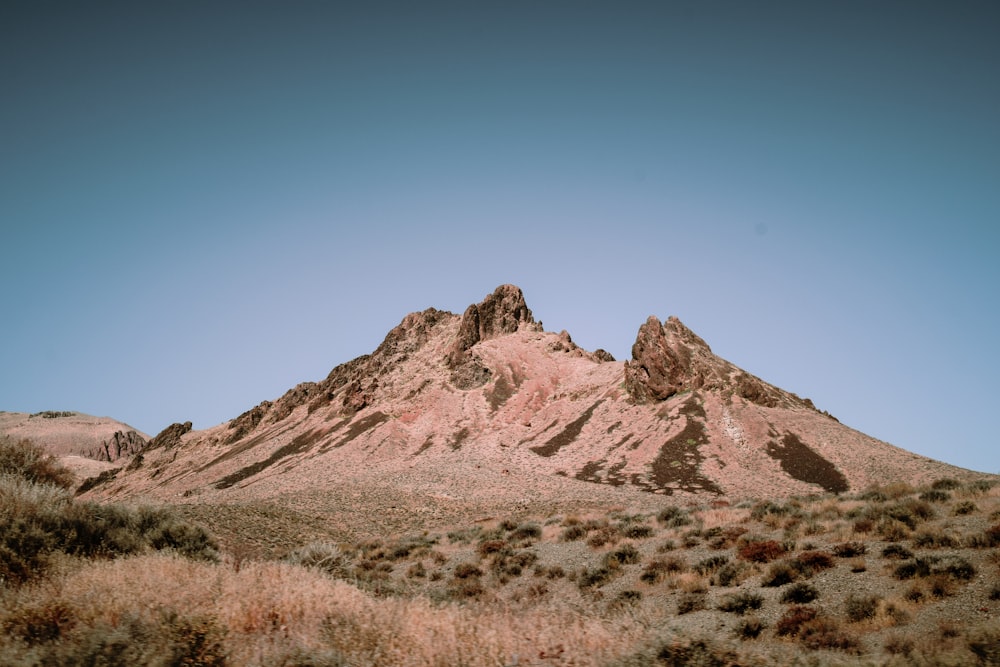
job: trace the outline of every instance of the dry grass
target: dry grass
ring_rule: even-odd
[[[585,615],[559,605],[541,605],[526,611],[493,606],[432,605],[427,599],[374,599],[348,584],[325,577],[321,573],[285,563],[252,563],[237,572],[223,566],[198,563],[172,556],[156,555],[124,559],[117,562],[97,562],[58,577],[42,586],[24,588],[6,597],[7,608],[19,609],[19,614],[41,616],[41,610],[59,608],[74,621],[70,636],[87,628],[114,627],[131,617],[157,624],[166,614],[212,619],[227,631],[222,641],[231,664],[252,665],[280,664],[280,659],[295,652],[333,652],[347,664],[384,665],[484,665],[510,664],[517,657],[562,652],[571,647],[581,664],[600,664],[628,650],[638,638],[639,628],[634,623]]]
[[[21,585],[0,585],[0,664],[92,664],[113,645],[134,663],[274,665],[476,665],[817,664],[935,664],[940,652],[950,664],[987,664],[1000,630],[988,614],[948,627],[954,609],[994,609],[998,600],[1000,499],[991,489],[944,489],[953,495],[974,494],[976,508],[953,527],[954,513],[941,505],[962,500],[926,501],[928,488],[893,487],[853,497],[664,510],[654,523],[652,514],[628,514],[620,508],[547,520],[521,515],[456,526],[449,530],[300,545],[281,561],[238,558],[229,552],[219,563],[199,562],[170,553],[124,556],[115,560],[80,558],[56,552],[46,574]],[[913,531],[899,542],[886,542],[874,531],[844,538],[841,527],[863,518],[894,521]],[[20,482],[19,507],[71,505],[74,501],[57,489]],[[595,546],[586,540],[596,534],[610,538]],[[583,532],[570,540],[564,535],[573,528]]]

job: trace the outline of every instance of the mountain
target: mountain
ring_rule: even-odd
[[[152,439],[127,467],[89,482],[90,494],[121,497],[144,496],[224,504],[316,494],[369,494],[382,489],[386,511],[408,504],[436,514],[451,501],[464,499],[488,510],[491,500],[511,504],[600,498],[628,503],[663,497],[772,497],[846,491],[901,481],[916,484],[947,476],[964,478],[975,474],[900,449],[843,425],[805,399],[774,386],[713,354],[709,345],[675,318],[650,318],[639,327],[630,361],[617,362],[604,350],[587,351],[574,344],[568,332],[544,332],[516,286],[503,285],[460,315],[431,308],[405,316],[372,353],[335,367],[324,380],[299,384],[274,401],[265,401],[228,422],[205,430],[192,431],[190,422],[174,424]]]
[[[30,439],[43,447],[54,456],[78,456],[106,462],[113,462],[130,456],[144,447],[150,437],[127,424],[108,417],[100,417],[72,411],[45,411],[33,414],[0,411],[0,434],[15,440]]]

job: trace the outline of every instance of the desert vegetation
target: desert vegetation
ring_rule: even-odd
[[[925,487],[876,487],[860,493],[761,501],[669,502],[648,515],[615,507],[566,515],[490,517],[438,532],[418,529],[409,534],[289,545],[279,558],[248,557],[218,546],[203,527],[181,518],[176,509],[82,502],[73,497],[71,476],[28,442],[0,441],[0,663],[12,665],[754,665],[783,664],[1000,665],[1000,486],[941,479]]]

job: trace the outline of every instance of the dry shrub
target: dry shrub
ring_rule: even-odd
[[[786,551],[784,546],[780,543],[773,540],[762,540],[758,541],[750,541],[740,547],[737,552],[738,556],[743,559],[748,561],[762,563],[767,563],[783,555]]]
[[[287,562],[305,567],[316,568],[338,578],[349,578],[350,574],[349,561],[338,545],[325,542],[313,542],[294,551],[285,558]]]
[[[729,558],[722,555],[715,556],[711,556],[700,561],[693,566],[694,571],[702,575],[709,575],[729,563]]]
[[[1000,665],[1000,629],[995,624],[991,626],[985,626],[974,629],[967,634],[967,647],[976,657],[979,663],[985,665]]]
[[[634,539],[644,539],[652,537],[654,533],[653,529],[648,525],[631,523],[632,524],[622,525],[619,529],[621,533],[625,538]]]
[[[957,503],[953,509],[953,514],[956,516],[960,516],[973,514],[979,510],[976,504],[970,501],[964,501]]]
[[[929,592],[932,597],[940,599],[952,596],[955,592],[956,588],[955,582],[948,576],[944,574],[933,574],[926,578],[925,584]]]
[[[475,577],[481,577],[483,573],[475,564],[469,563],[460,563],[454,568],[453,577],[456,579],[465,579]]]
[[[765,587],[779,587],[796,581],[800,575],[800,571],[787,561],[780,561],[771,564],[761,581],[761,585]]]
[[[877,527],[877,533],[883,540],[891,542],[898,542],[906,539],[910,536],[911,532],[907,526],[901,522],[893,519],[887,519],[880,522]]]
[[[693,572],[686,572],[678,575],[672,580],[674,586],[685,592],[692,593],[703,593],[707,591],[709,586],[709,582],[705,577]]]
[[[727,527],[718,527],[707,530],[704,535],[709,547],[718,550],[729,548],[735,544],[740,536],[747,532],[746,528],[742,526],[731,526]]]
[[[757,610],[762,607],[764,600],[761,595],[745,591],[742,592],[728,595],[718,604],[718,609],[722,611],[743,615],[750,610]]]
[[[606,565],[590,569],[584,568],[578,575],[576,579],[578,587],[582,590],[588,590],[598,588],[603,586],[621,575],[621,570],[617,567],[610,567]]]
[[[607,608],[609,612],[614,613],[628,608],[633,607],[641,602],[643,596],[641,592],[630,589],[619,591],[619,592],[609,604]]]
[[[0,435],[0,475],[10,475],[31,483],[55,486],[61,488],[68,489],[74,485],[74,476],[69,470],[60,464],[57,458],[47,453],[39,446],[28,439],[15,440],[5,435]]]
[[[705,592],[701,591],[695,591],[691,592],[686,592],[681,595],[678,600],[677,614],[681,615],[706,609],[707,605],[707,597]]]
[[[883,645],[884,649],[888,654],[908,657],[914,652],[915,644],[913,638],[897,634],[887,637]]]
[[[813,586],[805,582],[802,582],[791,585],[781,596],[781,603],[806,604],[819,598],[820,592]]]
[[[780,521],[780,518],[790,515],[801,515],[801,510],[791,504],[780,504],[770,501],[762,501],[755,504],[750,510],[749,519],[760,522],[769,523],[775,528]]]
[[[817,520],[824,520],[839,519],[844,515],[845,505],[837,498],[827,498],[813,505],[810,514],[812,519]]]
[[[849,558],[864,555],[868,549],[863,542],[855,541],[850,541],[834,545],[832,549],[833,554],[840,558]]]
[[[797,636],[805,624],[817,618],[819,612],[816,608],[798,605],[796,605],[785,611],[785,612],[776,624],[775,631],[778,636],[788,636],[793,637]]]
[[[943,490],[933,489],[924,492],[919,495],[919,499],[928,502],[948,502],[951,498],[951,494]]]
[[[810,577],[817,572],[833,567],[834,563],[833,558],[830,554],[822,551],[813,550],[811,551],[805,551],[797,555],[792,562],[794,567],[798,569],[804,576]]]
[[[506,549],[498,553],[494,553],[490,563],[490,570],[498,579],[501,583],[505,583],[508,577],[521,575],[524,569],[535,563],[538,557],[534,551],[529,550],[515,551],[510,549]]]
[[[658,545],[656,549],[657,553],[664,553],[676,550],[678,545],[672,540],[668,539]]]
[[[987,480],[976,480],[969,483],[966,487],[966,491],[971,495],[995,495],[994,492],[1000,487],[992,480]]]
[[[872,532],[875,528],[875,522],[868,518],[861,518],[854,521],[852,528],[854,532],[864,534]]]
[[[641,556],[638,550],[631,544],[627,543],[612,551],[605,554],[602,560],[603,563],[611,567],[619,567],[623,565],[635,564],[640,562]]]
[[[508,542],[504,540],[484,540],[478,545],[477,550],[480,556],[486,556],[503,551],[503,550],[508,548]]]
[[[924,528],[913,535],[913,543],[916,548],[950,548],[958,546],[958,540],[937,527],[933,528]]]
[[[660,559],[655,559],[646,564],[643,572],[640,576],[641,580],[647,583],[654,584],[659,583],[667,578],[668,576],[682,572],[687,569],[687,564],[682,559],[674,557]]]
[[[776,624],[776,635],[797,638],[802,644],[812,649],[840,650],[855,653],[859,652],[859,641],[852,635],[844,631],[835,620],[818,612],[815,608],[803,606],[795,606],[788,609]]]
[[[738,638],[742,640],[757,639],[766,627],[762,620],[755,616],[751,616],[738,623],[735,629],[735,633]]]
[[[913,558],[913,554],[909,549],[897,544],[891,544],[882,549],[881,554],[883,558],[902,560],[907,560]]]
[[[649,667],[653,666],[674,667],[742,667],[758,663],[754,660],[744,662],[738,654],[729,648],[713,639],[681,637],[671,632],[667,638],[660,640],[609,664],[605,667]]]
[[[845,609],[845,613],[849,621],[856,623],[874,618],[878,610],[879,605],[882,600],[881,596],[857,596],[851,595],[845,601],[844,605]]]
[[[754,574],[755,571],[753,567],[742,561],[735,561],[727,563],[715,571],[711,576],[711,581],[712,585],[727,587],[737,586]]]
[[[614,545],[619,541],[621,534],[617,528],[609,525],[605,525],[593,531],[587,539],[587,544],[595,549],[609,544]]]
[[[526,523],[518,526],[511,531],[510,535],[510,539],[515,542],[524,543],[529,543],[541,539],[543,531],[541,526],[534,523]]]
[[[916,489],[908,483],[904,482],[895,482],[879,487],[880,492],[888,499],[896,499],[911,495],[916,492]]]
[[[669,506],[662,509],[656,516],[657,521],[667,527],[679,527],[691,524],[692,520],[688,513],[684,510],[675,506]]]
[[[742,527],[749,517],[750,510],[745,508],[722,507],[696,511],[693,515],[703,529],[708,530],[715,528],[721,528]]]

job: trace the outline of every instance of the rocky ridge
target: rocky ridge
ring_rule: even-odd
[[[535,321],[519,287],[504,285],[460,315],[432,308],[407,315],[373,352],[335,367],[323,381],[301,383],[276,400],[263,402],[229,422],[203,431],[190,431],[190,424],[175,424],[145,447],[140,461],[95,486],[91,493],[106,495],[197,496],[205,500],[273,497],[367,479],[408,489],[423,483],[421,493],[519,495],[572,493],[596,484],[615,493],[679,496],[773,496],[844,491],[902,479],[916,483],[936,477],[974,474],[909,453],[846,427],[804,399],[769,384],[713,354],[708,344],[672,316],[663,322],[652,316],[639,328],[631,360],[621,364],[602,351],[588,352],[575,344],[567,332],[547,333]]]

